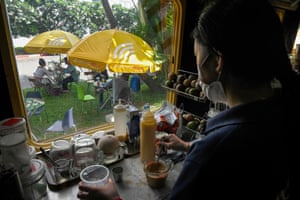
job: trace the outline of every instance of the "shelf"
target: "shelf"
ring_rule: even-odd
[[[194,130],[187,128],[189,127],[183,126],[182,128],[181,139],[183,139],[185,141],[192,141],[196,139],[200,139],[205,137],[205,135],[203,135],[203,132],[201,132]]]
[[[168,87],[164,85],[161,85],[161,87],[176,93],[177,94],[178,94],[182,96],[186,97],[195,101],[201,102],[205,103],[207,100],[207,98],[205,97],[198,97],[184,92],[176,90],[176,89]]]
[[[193,75],[198,76],[198,74],[193,72],[188,71],[179,69],[178,72],[186,74],[190,74]]]

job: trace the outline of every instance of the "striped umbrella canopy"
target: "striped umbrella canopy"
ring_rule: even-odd
[[[60,30],[53,30],[51,31],[44,32],[40,34],[39,34],[31,39],[24,47],[24,50],[28,53],[42,53],[59,54],[66,53],[76,44],[80,41],[80,38],[73,34],[72,33]]]

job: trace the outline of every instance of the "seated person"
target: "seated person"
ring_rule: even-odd
[[[40,58],[39,61],[39,65],[33,74],[33,77],[38,80],[43,84],[46,84],[50,82],[50,77],[52,76],[52,72],[49,70],[47,70],[46,65],[46,61],[42,58]],[[43,79],[45,76],[49,78],[47,79]]]
[[[99,83],[97,83],[97,87],[94,89],[96,89],[96,93],[99,93],[99,100],[100,106],[103,102],[103,98],[104,88],[108,88],[110,86],[106,84],[105,85],[106,81],[107,81],[109,77],[108,74],[107,69],[106,69],[101,72],[96,74],[94,78],[95,81],[99,81]],[[104,86],[102,87],[100,87],[100,82],[103,83],[104,83]]]
[[[104,82],[102,83],[106,82],[109,77],[108,74],[107,69],[103,70],[103,71],[96,74],[94,78],[95,82],[97,79],[97,77],[99,77],[101,82]]]
[[[65,68],[64,71],[65,75],[67,73],[71,75],[63,79],[62,83],[62,87],[64,92],[68,91],[68,83],[73,82],[78,82],[79,79],[79,75],[77,71],[75,66],[71,65],[68,60],[66,56],[64,59],[64,61],[67,66],[66,70]]]

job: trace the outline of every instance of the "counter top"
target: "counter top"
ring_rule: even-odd
[[[115,183],[117,187],[119,193],[123,200],[131,200],[139,198],[143,200],[163,200],[167,198],[172,187],[180,171],[182,166],[182,162],[177,163],[169,173],[167,179],[166,183],[164,187],[159,189],[153,189],[148,186],[146,178],[143,169],[142,163],[138,154],[125,159],[119,162],[107,167],[111,168],[117,166],[123,166],[123,181],[119,183]],[[44,199],[55,200],[73,200],[77,199],[78,187],[77,182],[75,184],[62,189],[58,191],[51,191],[48,187],[48,197]],[[110,176],[113,179],[112,173]]]

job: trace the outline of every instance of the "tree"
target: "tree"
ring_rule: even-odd
[[[28,36],[35,34],[38,30],[37,31],[38,23],[36,19],[35,12],[35,11],[27,2],[23,2],[19,0],[15,1],[16,0],[6,0],[7,9],[10,22],[10,27],[12,34],[14,37],[23,36],[27,37]]]
[[[107,17],[109,22],[112,29],[115,28],[116,28],[117,24],[117,22],[113,14],[112,10],[108,1],[109,0],[102,0],[102,4],[105,11],[105,13]]]

